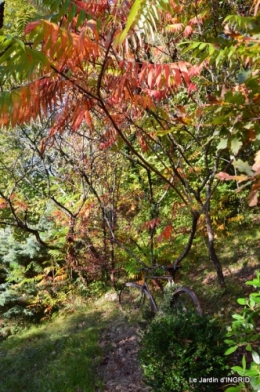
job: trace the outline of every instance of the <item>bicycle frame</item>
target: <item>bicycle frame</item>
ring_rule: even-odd
[[[170,275],[165,275],[161,276],[155,275],[149,275],[149,271],[153,270],[162,266],[155,266],[151,268],[150,267],[140,269],[145,272],[143,284],[136,282],[128,282],[124,285],[128,287],[133,287],[137,289],[141,292],[140,300],[138,299],[139,304],[141,307],[144,303],[146,297],[149,302],[154,313],[157,313],[159,309],[157,304],[151,292],[147,283],[147,279],[158,281],[162,280],[166,280],[170,283],[171,287],[174,283],[175,274],[178,269],[170,267],[165,267],[165,270],[169,272]],[[173,303],[182,303],[182,309],[186,310],[185,298],[189,298],[188,303],[187,303],[190,308],[189,303],[191,300],[193,308],[195,307],[198,314],[203,316],[203,309],[197,296],[195,292],[191,289],[184,286],[174,289],[172,296]],[[122,289],[120,293],[119,298],[121,304],[121,295],[124,289]],[[162,285],[158,284],[158,285],[163,293],[163,289]],[[184,302],[179,300],[181,297]]]
[[[149,287],[147,283],[147,280],[167,280],[172,285],[174,284],[174,280],[172,275],[166,276],[167,275],[159,276],[155,276],[146,274],[144,277],[144,282],[142,286],[142,290],[143,292],[145,291],[147,296],[149,299],[153,308],[154,312],[157,313],[159,309],[153,296],[150,291]]]

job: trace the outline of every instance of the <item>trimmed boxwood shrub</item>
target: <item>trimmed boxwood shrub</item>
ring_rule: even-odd
[[[172,315],[167,315],[155,320],[143,337],[140,353],[140,360],[147,384],[151,386],[154,391],[166,392],[203,391],[217,391],[220,386],[217,382],[212,383],[208,382],[198,382],[202,378],[212,378],[219,379],[227,375],[228,371],[224,354],[226,347],[224,343],[225,330],[219,326],[216,320],[213,320],[206,316],[201,317],[196,314],[191,314],[183,313],[177,317]],[[190,381],[197,378],[198,381],[194,383]]]

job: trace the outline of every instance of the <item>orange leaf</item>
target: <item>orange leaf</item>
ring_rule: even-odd
[[[253,166],[252,165],[252,169],[255,171],[258,171],[260,168],[260,150],[255,154],[255,158],[254,160],[255,162]]]
[[[247,198],[248,204],[251,207],[256,206],[258,203],[258,190],[253,190],[255,191],[251,191]]]
[[[45,314],[51,311],[53,307],[54,306],[50,306],[48,307],[44,310],[44,312]]]
[[[90,113],[87,109],[84,114],[85,114],[85,121],[86,123],[89,127],[92,132],[93,130],[93,124],[92,119],[90,115]]]
[[[227,173],[223,172],[219,172],[216,176],[219,180],[223,181],[224,180],[236,180],[242,182],[250,178],[251,177],[249,177],[245,175],[237,175],[239,176],[234,175],[230,175]]]

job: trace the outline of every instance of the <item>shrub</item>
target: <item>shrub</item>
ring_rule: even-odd
[[[149,329],[142,339],[142,347],[140,351],[140,359],[146,381],[148,385],[152,386],[154,391],[166,392],[175,391],[217,391],[217,386],[213,383],[192,383],[190,379],[210,378],[208,377],[221,378],[227,374],[227,368],[224,353],[225,349],[224,340],[225,330],[220,327],[216,320],[212,320],[206,316],[201,317],[196,314],[191,314],[185,313],[175,317],[172,315],[167,315],[153,321]]]
[[[254,287],[257,291],[250,294],[248,298],[240,298],[236,301],[244,307],[239,314],[235,314],[232,316],[234,320],[229,328],[226,336],[229,338],[224,341],[230,346],[225,354],[228,355],[236,352],[244,354],[241,363],[242,366],[233,366],[231,369],[240,376],[250,378],[250,385],[247,385],[243,382],[237,386],[233,386],[227,389],[227,392],[258,391],[260,390],[260,367],[259,344],[260,340],[259,333],[260,309],[260,271],[257,271],[255,279],[246,282],[246,284]]]

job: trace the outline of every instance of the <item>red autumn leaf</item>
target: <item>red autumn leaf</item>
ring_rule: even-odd
[[[162,67],[160,64],[158,67],[157,65],[156,74],[156,82],[157,88],[160,88],[160,85],[162,73]]]
[[[170,68],[169,64],[166,64],[163,66],[166,80],[166,86],[170,87]]]
[[[189,37],[193,32],[193,28],[189,25],[187,25],[184,30],[183,33],[183,34],[185,37]]]
[[[147,229],[154,229],[160,222],[160,218],[155,218],[149,221],[145,222],[145,225]]]
[[[174,71],[174,81],[177,88],[180,84],[181,86],[181,75],[179,69],[178,70],[175,66]]]
[[[24,31],[25,35],[29,33],[37,27],[41,22],[42,21],[33,21],[35,22],[31,22],[27,24],[25,29]]]
[[[85,114],[85,110],[80,108],[78,108],[74,114],[74,118],[72,123],[71,125],[73,130],[76,131],[78,130],[84,118]]]
[[[85,121],[86,123],[89,127],[92,132],[93,130],[93,124],[91,116],[89,111],[87,110],[86,109],[84,114],[85,118]]]
[[[172,232],[172,225],[167,225],[163,231],[162,233],[163,237],[167,240],[169,240],[170,237]]]
[[[189,83],[188,88],[188,94],[189,94],[193,91],[197,91],[197,88],[195,84],[193,83]]]
[[[153,65],[149,65],[148,79],[147,80],[149,88],[151,89],[153,84],[154,73],[154,69]]]
[[[145,75],[147,68],[147,63],[143,63],[142,68],[138,76],[139,80],[140,84],[141,83]]]

